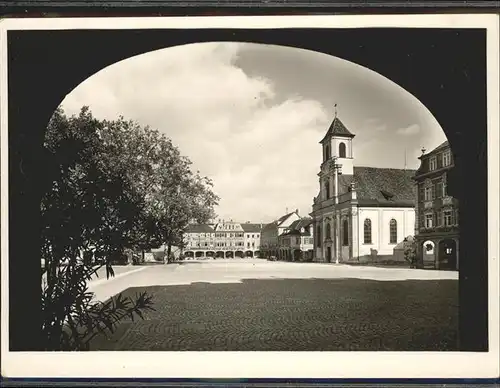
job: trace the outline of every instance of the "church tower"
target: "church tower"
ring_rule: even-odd
[[[336,163],[341,165],[341,173],[344,175],[353,175],[353,154],[352,141],[355,136],[345,126],[337,116],[337,110],[335,106],[335,117],[323,139],[319,142],[323,147],[323,164],[336,157]]]

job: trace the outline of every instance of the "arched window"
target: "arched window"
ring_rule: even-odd
[[[331,155],[330,145],[327,144],[325,147],[325,161],[330,159]]]
[[[346,156],[346,146],[342,141],[339,145],[339,157],[341,158],[345,158]]]
[[[347,218],[343,222],[343,244],[344,246],[348,246],[349,244],[349,232],[348,227],[349,227]]]
[[[326,179],[324,186],[325,184],[325,193],[326,199],[329,199],[330,197],[330,183],[329,179]]]
[[[326,240],[331,239],[331,227],[329,223],[327,223],[326,226],[326,233],[325,238]]]
[[[364,244],[371,244],[372,242],[372,229],[371,220],[369,219],[365,219],[364,224]]]
[[[317,243],[317,247],[321,247],[321,227],[319,224],[316,229],[316,235],[317,235],[316,239]]]
[[[392,244],[396,244],[397,242],[397,221],[394,219],[392,219],[391,218],[389,228],[390,226],[390,243]]]

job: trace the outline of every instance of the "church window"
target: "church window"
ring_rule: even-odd
[[[342,141],[339,145],[339,157],[341,158],[345,158],[346,156],[346,146]]]
[[[326,199],[329,199],[330,197],[330,182],[328,178],[325,182],[325,193]]]
[[[397,242],[397,222],[395,219],[391,219],[390,222],[390,244],[396,244]]]
[[[372,242],[372,227],[371,220],[369,219],[365,219],[364,224],[364,244],[371,244]]]
[[[318,224],[316,233],[317,235],[316,239],[317,241],[317,247],[321,247],[321,225],[320,227]]]
[[[330,145],[327,144],[325,147],[325,152],[324,157],[325,161],[329,160],[331,158],[331,154]]]
[[[331,227],[329,223],[326,224],[326,229],[325,240],[331,239]]]
[[[346,218],[343,222],[343,246],[348,246],[349,244],[349,238],[348,221]]]

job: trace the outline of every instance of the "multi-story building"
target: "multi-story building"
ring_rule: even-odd
[[[355,166],[353,147],[354,136],[336,115],[326,134],[320,142],[323,152],[323,161],[320,167],[319,180],[320,188],[318,196],[313,199],[313,209],[311,214],[315,230],[315,261],[331,262],[371,260],[379,256],[392,257],[394,247],[405,238],[415,233],[415,186],[412,180],[415,170]]]
[[[451,269],[458,270],[459,260],[459,235],[458,200],[449,195],[447,191],[447,175],[454,166],[453,156],[448,142],[446,141],[426,154],[424,148],[420,157],[421,164],[414,177],[417,187],[417,201],[416,205],[417,219],[416,229],[417,257],[421,266],[439,269]]]
[[[220,220],[215,224],[193,224],[189,225],[184,234],[184,256],[188,258],[216,258],[255,257],[259,255],[261,229],[258,224],[242,224],[231,220],[229,221]]]
[[[259,257],[260,253],[260,247],[262,224],[258,224],[248,222],[246,223],[240,224],[244,232],[244,245],[246,252],[246,256]]]
[[[312,261],[314,254],[314,230],[311,218],[303,218],[293,222],[279,237],[279,248],[278,257],[280,260],[293,261]]]
[[[287,213],[278,219],[274,221],[263,226],[261,233],[260,252],[262,258],[278,257],[279,251],[279,236],[295,221],[300,219],[298,209],[293,212]]]

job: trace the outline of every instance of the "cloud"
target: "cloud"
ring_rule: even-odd
[[[405,136],[410,136],[418,134],[420,131],[420,126],[417,124],[412,124],[412,125],[402,128],[397,129],[396,132],[397,134]]]
[[[106,68],[77,87],[62,103],[68,113],[75,113],[84,105],[89,105],[96,117],[113,119],[120,115],[162,131],[193,161],[193,168],[214,180],[214,190],[221,198],[217,212],[220,218],[230,218],[241,221],[267,222],[282,215],[286,208],[299,208],[303,214],[309,213],[312,199],[317,193],[317,170],[321,161],[321,148],[318,143],[318,135],[325,131],[329,119],[319,101],[295,97],[277,100],[275,88],[271,80],[257,76],[250,76],[235,64],[241,44],[225,43],[208,43],[171,48],[135,57]]]

